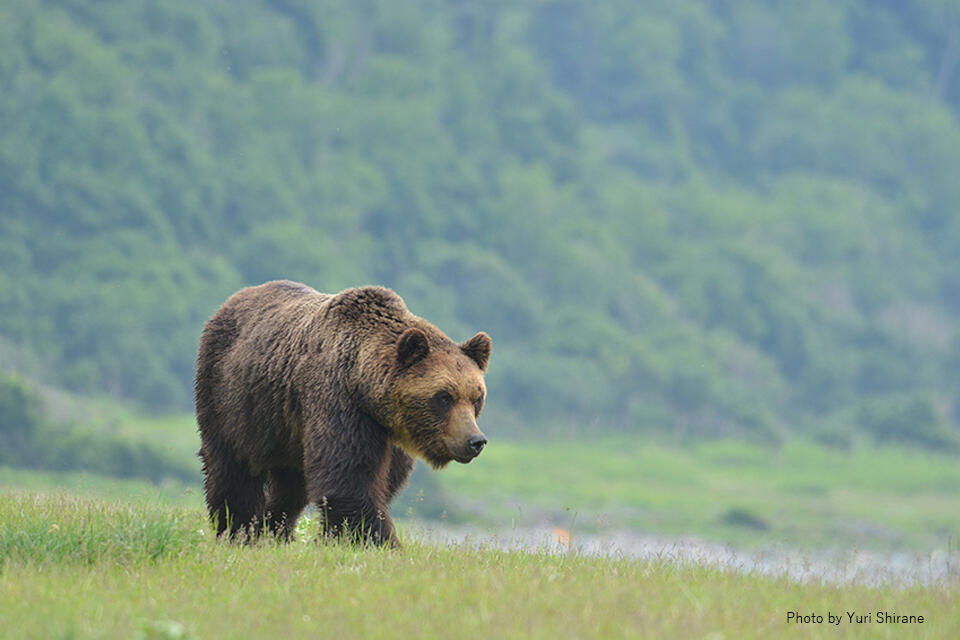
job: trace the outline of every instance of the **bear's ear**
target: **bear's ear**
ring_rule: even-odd
[[[429,346],[426,334],[421,330],[417,328],[409,328],[402,333],[397,342],[397,358],[400,365],[405,368],[410,366],[425,358],[429,353]]]
[[[492,343],[490,337],[484,332],[480,332],[461,345],[461,350],[476,363],[482,371],[486,371],[490,356]]]

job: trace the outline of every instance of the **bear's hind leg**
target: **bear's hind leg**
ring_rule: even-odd
[[[268,475],[268,486],[266,506],[266,522],[273,534],[283,541],[289,541],[298,519],[307,503],[307,497],[305,479],[302,471],[294,469],[274,469]]]
[[[204,464],[206,502],[211,520],[216,525],[218,538],[229,528],[231,540],[242,530],[248,540],[258,536],[262,525],[265,499],[264,492],[264,477],[253,473],[246,463],[236,458],[231,450],[226,447],[208,448],[205,444],[201,451]]]

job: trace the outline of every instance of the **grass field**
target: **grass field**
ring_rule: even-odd
[[[957,584],[912,588],[806,585],[708,567],[539,553],[520,553],[462,546],[430,547],[408,539],[402,552],[315,543],[311,538],[285,546],[270,543],[246,547],[214,541],[199,508],[127,501],[82,498],[59,493],[5,491],[0,497],[0,635],[6,638],[221,638],[291,637],[544,638],[628,637],[753,638],[790,637],[949,638],[960,634]],[[876,611],[924,616],[924,623],[879,623]],[[824,623],[798,624],[786,621],[788,612],[824,615]],[[873,613],[871,622],[849,623],[846,612]],[[842,615],[841,630],[828,625],[827,614]]]
[[[682,447],[630,438],[607,438],[584,442],[559,442],[547,445],[493,441],[480,457],[468,466],[454,465],[436,476],[444,490],[495,523],[526,522],[545,519],[563,527],[578,513],[577,524],[584,529],[623,528],[673,535],[696,535],[712,540],[750,546],[779,543],[802,549],[857,545],[881,549],[943,547],[960,536],[960,465],[955,457],[933,455],[915,450],[862,445],[850,451],[837,451],[809,442],[793,440],[777,451],[739,441],[701,442]]]
[[[67,494],[77,497],[91,497],[137,504],[144,503],[168,506],[176,505],[180,506],[201,507],[203,503],[202,485],[190,485],[176,481],[171,481],[161,486],[155,485],[146,480],[138,479],[123,479],[82,472],[37,471],[18,469],[0,466],[0,490],[15,491],[30,491],[43,493],[56,492]]]
[[[778,449],[737,441],[675,443],[654,441],[648,438],[605,435],[577,441],[523,442],[505,440],[488,426],[491,443],[470,465],[453,464],[438,474],[419,464],[412,484],[393,507],[394,516],[445,517],[451,522],[478,521],[492,531],[544,524],[569,528],[571,524],[583,531],[630,530],[668,536],[692,536],[745,548],[775,544],[803,550],[854,546],[880,550],[928,550],[945,548],[960,539],[960,465],[956,457],[891,446],[879,447],[861,442],[848,451],[794,438]],[[91,429],[107,430],[166,450],[197,470],[197,484],[172,483],[165,487],[166,500],[182,504],[201,504],[197,433],[193,416],[147,417],[110,401],[69,400],[62,401],[64,411],[75,411]],[[152,494],[142,483],[119,483],[76,474],[40,474],[0,469],[0,486],[35,488],[74,487],[106,497],[121,497],[131,491]]]

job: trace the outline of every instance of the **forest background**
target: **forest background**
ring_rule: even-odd
[[[233,291],[276,278],[299,280],[327,293],[370,282],[394,288],[413,310],[459,341],[485,329],[494,341],[485,429],[492,438],[641,434],[683,441],[729,437],[776,445],[798,435],[845,449],[864,441],[957,452],[960,440],[960,6],[947,0],[908,3],[816,0],[799,3],[630,1],[232,1],[106,2],[5,0],[0,15],[0,463],[83,467],[71,457],[97,444],[81,432],[49,439],[58,394],[110,398],[152,414],[189,413],[196,344],[204,322]],[[113,471],[165,468],[147,449],[126,446],[87,459],[116,458]]]

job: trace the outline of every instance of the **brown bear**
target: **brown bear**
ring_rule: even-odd
[[[397,542],[387,510],[389,502],[404,485],[418,456],[438,470],[452,460],[468,464],[488,442],[476,423],[485,400],[484,378],[492,343],[483,331],[459,345],[430,323],[412,314],[397,293],[382,287],[352,288],[331,296],[291,281],[275,281],[241,290],[228,299],[204,327],[198,353],[195,398],[208,511],[220,535],[229,528],[231,537],[242,531],[248,538],[258,536],[264,523],[279,537],[287,540],[307,502],[317,505],[324,534],[397,546]]]

